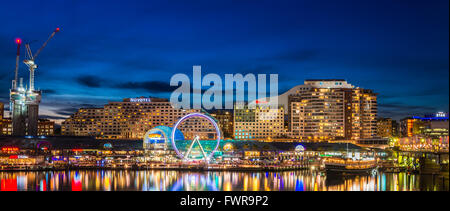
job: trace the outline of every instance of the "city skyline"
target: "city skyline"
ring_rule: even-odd
[[[416,0],[280,0],[157,0],[37,1],[25,0],[3,2],[0,7],[0,126],[0,192],[21,191],[43,192],[48,191],[167,191],[176,193],[157,193],[156,204],[181,208],[281,208],[286,205],[298,205],[298,200],[288,200],[287,195],[295,197],[297,191],[449,191],[449,0],[422,1]],[[329,197],[320,201],[335,205],[344,202]]]
[[[15,38],[20,37],[36,49],[55,27],[61,27],[62,31],[48,46],[39,59],[39,67],[36,73],[36,87],[43,90],[43,98],[40,111],[41,116],[53,119],[64,119],[81,107],[101,106],[109,101],[117,101],[127,97],[152,96],[168,98],[173,89],[168,86],[170,78],[175,73],[189,73],[192,65],[201,65],[205,73],[216,73],[220,75],[228,73],[279,73],[280,94],[310,78],[342,78],[361,88],[371,89],[379,95],[378,113],[380,117],[391,117],[398,120],[404,117],[442,111],[448,113],[448,1],[437,1],[427,4],[422,4],[416,1],[408,1],[408,8],[401,2],[366,2],[348,1],[338,4],[332,2],[320,3],[279,3],[270,10],[264,9],[271,3],[263,1],[259,4],[245,2],[237,8],[228,2],[209,3],[200,1],[192,3],[179,2],[171,6],[164,3],[147,3],[123,5],[103,4],[103,13],[89,3],[81,5],[74,2],[55,2],[20,4],[26,12],[22,13],[13,12],[19,3],[8,2],[0,10],[0,18],[9,20],[0,32],[0,48],[4,50],[0,56],[1,100],[7,107],[9,100],[8,94],[13,76],[15,53]],[[28,69],[21,63],[20,74],[27,81]],[[32,15],[36,25],[24,24]],[[47,13],[37,15],[32,9],[39,8]]]

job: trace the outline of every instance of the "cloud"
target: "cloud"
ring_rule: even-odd
[[[43,119],[58,120],[64,120],[67,118],[65,117],[58,116],[48,115],[39,115],[39,118]]]
[[[85,76],[80,76],[76,78],[76,82],[77,82],[82,85],[87,87],[94,88],[99,88],[102,84],[104,80],[99,77],[90,75],[83,75]]]
[[[95,108],[100,107],[100,106],[92,104],[73,104],[71,105],[65,106],[61,106],[61,107],[57,109],[53,109],[52,111],[56,114],[65,116],[69,116],[79,110],[77,109],[84,108]]]
[[[145,90],[154,93],[166,93],[174,91],[177,87],[170,86],[170,84],[166,82],[160,81],[156,81],[126,82],[111,82],[107,83],[105,79],[96,76],[88,75],[84,75],[76,78],[76,82],[84,86],[91,88],[107,87],[108,88],[118,89],[139,90]]]
[[[54,114],[55,113],[59,115],[62,115],[67,116],[71,115],[77,111],[78,109],[79,108],[71,107],[69,108],[63,108],[56,110],[54,110]]]
[[[170,86],[170,84],[165,82],[159,81],[145,81],[143,82],[132,82],[120,83],[115,85],[116,88],[129,89],[136,89],[149,91],[155,93],[166,93],[174,91],[177,87],[173,86]]]
[[[58,92],[56,90],[52,89],[45,89],[41,90],[43,93],[44,94],[55,94]]]
[[[391,117],[395,119],[399,119],[414,115],[422,115],[436,112],[437,108],[433,106],[411,105],[406,104],[402,103],[397,103],[393,102],[395,103],[379,103],[378,106],[379,110],[378,111],[378,116],[387,117]]]
[[[409,110],[422,109],[436,109],[433,107],[429,106],[425,106],[407,105],[399,103],[385,103],[383,104],[379,104],[378,107],[380,107],[390,109],[405,109]]]

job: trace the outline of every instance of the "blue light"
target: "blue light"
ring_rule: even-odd
[[[425,117],[414,116],[411,118],[415,119],[426,120],[449,120],[449,117]]]

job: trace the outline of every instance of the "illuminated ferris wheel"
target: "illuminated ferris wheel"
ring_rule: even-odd
[[[172,146],[174,150],[180,159],[187,160],[189,159],[189,155],[190,155],[195,144],[198,144],[199,147],[203,158],[206,162],[209,162],[218,148],[220,144],[220,131],[219,127],[215,121],[215,120],[208,116],[204,114],[200,113],[191,113],[179,119],[173,127],[171,135],[171,140]],[[199,117],[205,119],[213,125],[215,129],[216,133],[216,137],[217,137],[215,146],[213,150],[208,154],[205,152],[204,148],[201,143],[198,135],[195,135],[193,140],[189,146],[187,150],[188,151],[183,152],[178,149],[175,142],[175,132],[180,124],[188,119],[192,118],[196,118],[194,117]]]

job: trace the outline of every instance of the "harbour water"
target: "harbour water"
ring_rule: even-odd
[[[180,171],[158,170],[75,170],[71,171],[40,171],[18,172],[0,172],[0,191],[130,191],[449,191],[448,179],[438,175],[419,175],[404,173],[385,173],[381,172],[371,175],[350,175],[340,176],[332,175],[328,176],[324,173],[310,170],[274,172],[240,172],[218,171]]]

